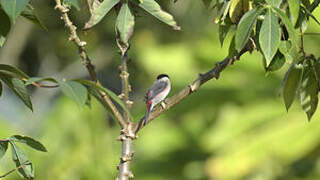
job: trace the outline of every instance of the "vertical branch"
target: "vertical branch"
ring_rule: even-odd
[[[128,49],[126,48],[122,49],[121,50],[121,64],[120,68],[121,70],[120,74],[122,86],[122,90],[121,95],[120,95],[127,108],[130,109],[133,103],[130,99],[129,94],[131,90],[131,87],[129,81],[129,74],[127,65],[128,55],[127,57]],[[125,113],[124,112],[124,117],[127,123],[130,122],[130,117]]]
[[[128,125],[127,128],[122,129],[119,139],[122,143],[122,151],[120,161],[118,168],[119,172],[117,177],[116,180],[127,180],[134,177],[132,172],[130,170],[130,166],[133,155],[133,141],[136,137],[134,129],[134,124],[131,120],[129,115],[125,112],[124,111],[123,116],[125,120]],[[127,108],[130,109],[133,103],[130,99],[129,92],[130,94],[131,88],[129,81],[129,74],[127,65],[128,57],[128,53],[129,45],[127,44],[123,44],[119,38],[117,38],[117,44],[121,52],[120,79],[121,77],[122,91],[120,97],[123,101]]]
[[[127,133],[126,133],[123,131],[121,131],[121,135],[120,135],[119,139],[122,143],[122,150],[121,155],[120,162],[118,166],[118,175],[116,179],[117,180],[129,180],[129,178],[133,178],[134,176],[132,172],[130,171],[130,167],[131,161],[133,157],[134,153],[133,148],[133,140],[135,139],[134,130],[134,124],[131,122],[130,122],[127,129]]]

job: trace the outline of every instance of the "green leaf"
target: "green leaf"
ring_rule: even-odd
[[[17,95],[30,110],[33,111],[32,103],[30,97],[24,84],[20,79],[12,77],[11,75],[0,71],[0,79],[5,83],[6,83],[9,88]]]
[[[64,0],[64,4],[65,3],[72,5],[74,7],[79,11],[80,9],[80,4],[79,0]]]
[[[135,21],[134,20],[134,16],[131,11],[127,3],[126,3],[122,4],[122,5],[116,21],[116,25],[117,33],[119,34],[121,42],[124,44],[128,44],[128,42],[133,32],[134,28]]]
[[[279,8],[281,3],[282,3],[282,0],[266,0],[267,3],[272,6]]]
[[[0,71],[6,71],[14,74],[22,78],[29,78],[29,76],[19,69],[13,66],[12,66],[5,64],[0,64]]]
[[[238,54],[236,49],[235,48],[235,37],[234,35],[230,43],[228,52],[228,56],[229,58],[233,58],[234,57]]]
[[[35,140],[32,138],[27,136],[15,135],[13,136],[11,136],[10,139],[12,141],[23,143],[34,149],[38,150],[39,151],[47,152],[47,150],[39,141]]]
[[[30,1],[28,0],[1,0],[0,3],[3,9],[9,17],[10,19],[12,24],[14,24],[16,19],[24,9],[28,3]]]
[[[301,82],[303,71],[303,66],[301,65],[296,64],[292,64],[288,71],[287,72],[283,81],[283,92],[282,90],[285,106],[286,106],[286,110],[288,111],[293,102]]]
[[[271,62],[267,68],[266,69],[267,72],[271,72],[276,71],[283,67],[283,66],[285,63],[285,58],[278,50],[276,54],[273,58]]]
[[[299,16],[300,2],[300,0],[288,0],[290,14],[290,18],[293,25],[295,25]]]
[[[0,20],[1,24],[0,29],[0,47],[2,47],[5,41],[5,39],[10,30],[11,25],[10,22],[9,18],[1,8],[0,9]]]
[[[296,33],[293,25],[285,13],[281,10],[277,8],[273,7],[272,6],[273,11],[280,17],[283,23],[284,23],[289,34],[289,38],[292,42],[293,47],[296,49],[298,49],[298,37],[297,33]]]
[[[270,63],[277,51],[280,43],[281,37],[280,27],[277,20],[276,16],[272,13],[270,9],[268,9],[263,22],[262,25],[259,35],[259,41],[260,47],[263,53],[266,60],[266,67],[268,67]]]
[[[229,12],[229,16],[232,22],[237,24],[244,13],[246,13],[249,9],[249,0],[232,0],[230,5]]]
[[[36,82],[40,82],[47,81],[55,83],[58,83],[57,80],[53,79],[55,78],[47,77],[31,77],[30,79],[29,77],[25,83],[25,85],[29,85]]]
[[[235,42],[235,46],[238,52],[242,50],[246,44],[248,40],[254,25],[258,16],[259,16],[263,9],[261,8],[255,8],[243,15],[238,25],[236,33]]]
[[[74,101],[81,107],[84,105],[87,99],[88,95],[87,96],[87,91],[86,87],[85,87],[81,84],[75,81],[58,81],[60,87],[63,93]]]
[[[212,1],[213,0],[202,0],[203,4],[208,8],[209,8]]]
[[[231,20],[228,18],[226,18],[224,22],[224,24],[219,24],[219,39],[221,47],[223,46],[223,44],[224,40],[232,25]]]
[[[26,10],[22,11],[21,16],[25,18],[34,24],[45,30],[48,30],[42,22],[39,17],[34,10],[34,8],[29,4],[28,4],[25,9]]]
[[[291,43],[288,41],[281,41],[279,46],[279,50],[285,57],[287,61],[293,61],[293,58],[290,53],[290,50],[292,47]]]
[[[18,173],[23,177],[27,179],[33,179],[34,177],[34,170],[32,164],[29,160],[28,158],[22,150],[12,141],[10,141],[12,154],[12,159],[16,165],[17,168],[21,166],[23,167],[18,169]]]
[[[160,6],[156,1],[152,0],[144,0],[143,3],[139,3],[139,6],[143,9],[157,18],[161,21],[171,26],[176,30],[180,30],[181,29],[180,26],[178,26],[172,15],[162,10]]]
[[[307,115],[309,121],[310,121],[317,108],[318,102],[318,96],[319,86],[312,68],[308,66],[309,67],[306,67],[303,74],[303,78],[301,83],[300,96],[301,105],[303,109]]]
[[[5,154],[7,150],[8,146],[8,142],[10,141],[0,141],[0,161],[1,159]]]
[[[102,20],[102,19],[116,4],[120,2],[120,0],[104,0],[101,4],[99,1],[95,0],[93,6],[92,4],[93,10],[92,14],[88,22],[86,23],[84,28],[85,30],[91,28]]]
[[[133,119],[131,115],[129,110],[126,107],[119,97],[114,93],[108,89],[101,86],[102,85],[97,85],[95,82],[87,80],[80,79],[76,79],[78,80],[74,80],[82,84],[90,87],[103,92],[105,93],[113,100],[119,105],[120,105],[120,107],[130,115],[132,119]]]

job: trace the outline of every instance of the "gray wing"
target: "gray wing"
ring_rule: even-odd
[[[168,83],[169,82],[163,81],[158,81],[154,83],[149,90],[146,96],[146,99],[147,101],[151,99],[161,92],[167,87]]]

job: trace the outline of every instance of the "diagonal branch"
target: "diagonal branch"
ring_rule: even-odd
[[[91,80],[95,82],[97,85],[101,85],[97,77],[94,67],[91,63],[91,61],[85,49],[86,42],[85,41],[81,41],[77,34],[76,30],[76,26],[74,25],[73,24],[68,15],[68,13],[69,9],[62,4],[61,0],[55,0],[56,4],[55,9],[57,9],[61,12],[62,16],[61,18],[64,22],[66,27],[67,27],[70,32],[70,35],[69,40],[73,41],[76,46],[77,46],[79,51],[78,53],[82,61],[82,63],[86,68],[89,73]],[[124,120],[124,119],[108,95],[102,91],[99,91],[99,94],[104,100],[108,105],[114,114],[116,118],[121,126],[123,128],[127,126],[127,124]]]
[[[221,61],[216,64],[214,68],[204,74],[199,74],[199,77],[179,92],[173,96],[165,100],[166,107],[159,106],[155,108],[154,109],[149,116],[149,123],[154,119],[177,104],[185,98],[200,88],[201,85],[214,78],[218,79],[220,74],[224,69],[230,65],[232,65],[235,61],[239,59],[241,55],[248,51],[248,48],[243,48],[236,56],[232,57],[228,57]],[[143,128],[142,123],[145,117],[144,117],[140,119],[140,120],[136,125],[135,129],[135,133],[136,133]]]

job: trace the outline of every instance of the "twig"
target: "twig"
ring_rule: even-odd
[[[304,50],[304,42],[302,28],[300,28],[300,32],[301,36],[300,37],[300,50],[303,55],[304,59],[306,56],[306,52]]]
[[[164,109],[161,105],[155,108],[154,109],[149,116],[149,123],[154,119],[177,104],[185,98],[195,91],[199,89],[200,86],[213,78],[214,78],[218,79],[220,74],[227,66],[232,65],[235,61],[239,59],[241,55],[248,51],[248,50],[249,49],[245,48],[240,51],[238,55],[233,57],[232,58],[228,57],[221,61],[216,64],[214,68],[204,74],[200,74],[198,78],[191,83],[179,92],[173,96],[165,100],[166,105]],[[142,123],[145,117],[144,117],[140,119],[140,121],[136,124],[135,129],[135,133],[136,133],[143,128]]]
[[[77,34],[76,30],[76,26],[74,25],[73,24],[69,17],[67,12],[70,10],[62,4],[60,0],[55,0],[56,4],[55,9],[57,9],[61,12],[62,16],[61,18],[64,22],[66,27],[70,30],[70,35],[69,40],[73,41],[74,43],[78,48],[79,52],[78,52],[83,64],[86,68],[89,73],[90,76],[92,81],[94,81],[97,85],[101,85],[97,77],[94,67],[91,63],[91,61],[87,54],[87,53],[85,49],[86,42],[85,41],[81,41]],[[108,95],[102,91],[98,91],[100,96],[104,99],[114,114],[117,120],[121,126],[123,128],[127,126],[122,116]]]
[[[28,161],[27,161],[23,163],[19,166],[11,170],[3,175],[0,176],[0,178],[3,178],[7,176],[13,172],[19,169],[24,167]]]

